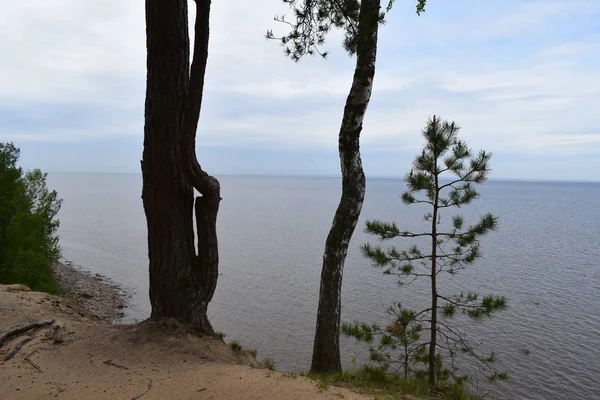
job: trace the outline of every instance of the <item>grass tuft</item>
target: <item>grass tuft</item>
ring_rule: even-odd
[[[275,371],[276,363],[273,358],[265,358],[264,360],[263,358],[262,364],[267,368],[272,371]]]
[[[257,350],[255,349],[246,349],[245,351],[247,355],[251,356],[252,358],[256,359],[257,354]]]

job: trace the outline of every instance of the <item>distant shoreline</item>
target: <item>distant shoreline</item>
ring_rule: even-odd
[[[126,294],[121,287],[111,282],[105,277],[98,274],[94,275],[73,265],[70,261],[66,260],[58,263],[54,266],[54,275],[63,295],[76,301],[87,314],[110,323],[116,323],[123,315],[122,310],[126,304]]]

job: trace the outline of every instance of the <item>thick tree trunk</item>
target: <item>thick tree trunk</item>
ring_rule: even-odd
[[[213,329],[207,317],[207,307],[213,296],[218,276],[218,247],[216,231],[216,222],[220,199],[220,189],[218,181],[204,172],[198,163],[195,154],[195,138],[201,105],[208,50],[210,0],[197,0],[194,57],[190,72],[187,0],[146,0],[147,68],[147,85],[145,111],[144,149],[142,162],[143,184],[142,196],[147,220],[150,284],[150,297],[152,308],[152,318],[170,317],[189,324],[206,333],[213,334]],[[194,210],[195,210],[198,245],[198,254],[194,247]],[[200,192],[194,204],[194,188]]]
[[[360,8],[356,67],[350,92],[347,99],[339,135],[339,149],[342,177],[342,193],[325,246],[321,278],[319,302],[311,371],[315,373],[329,373],[341,370],[339,343],[342,279],[344,264],[349,244],[357,223],[363,205],[365,190],[365,179],[360,155],[359,140],[364,118],[371,95],[375,68],[380,0],[362,0]]]

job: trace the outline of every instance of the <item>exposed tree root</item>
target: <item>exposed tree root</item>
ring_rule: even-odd
[[[31,336],[27,338],[16,344],[13,349],[12,349],[5,355],[4,360],[4,361],[8,361],[18,353],[22,347],[24,345],[30,341],[36,338],[38,336]]]
[[[6,340],[10,338],[21,334],[33,329],[41,327],[48,326],[54,323],[54,320],[47,321],[42,321],[33,323],[20,327],[10,330],[0,336],[0,348]]]
[[[152,387],[152,378],[150,378],[148,382],[148,384],[147,388],[145,392],[132,398],[131,400],[138,400],[146,394],[147,394]]]
[[[127,369],[130,369],[125,366],[117,364],[112,362],[112,360],[106,360],[108,361],[104,361],[103,364],[113,366],[119,368],[129,370]]]

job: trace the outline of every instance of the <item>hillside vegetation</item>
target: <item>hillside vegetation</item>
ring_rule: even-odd
[[[59,290],[53,275],[52,268],[60,255],[57,232],[59,223],[56,217],[62,203],[55,191],[48,190],[46,183],[47,174],[43,173],[38,169],[24,172],[17,164],[21,152],[11,143],[0,143],[0,284],[22,283],[35,290],[56,294]]]

